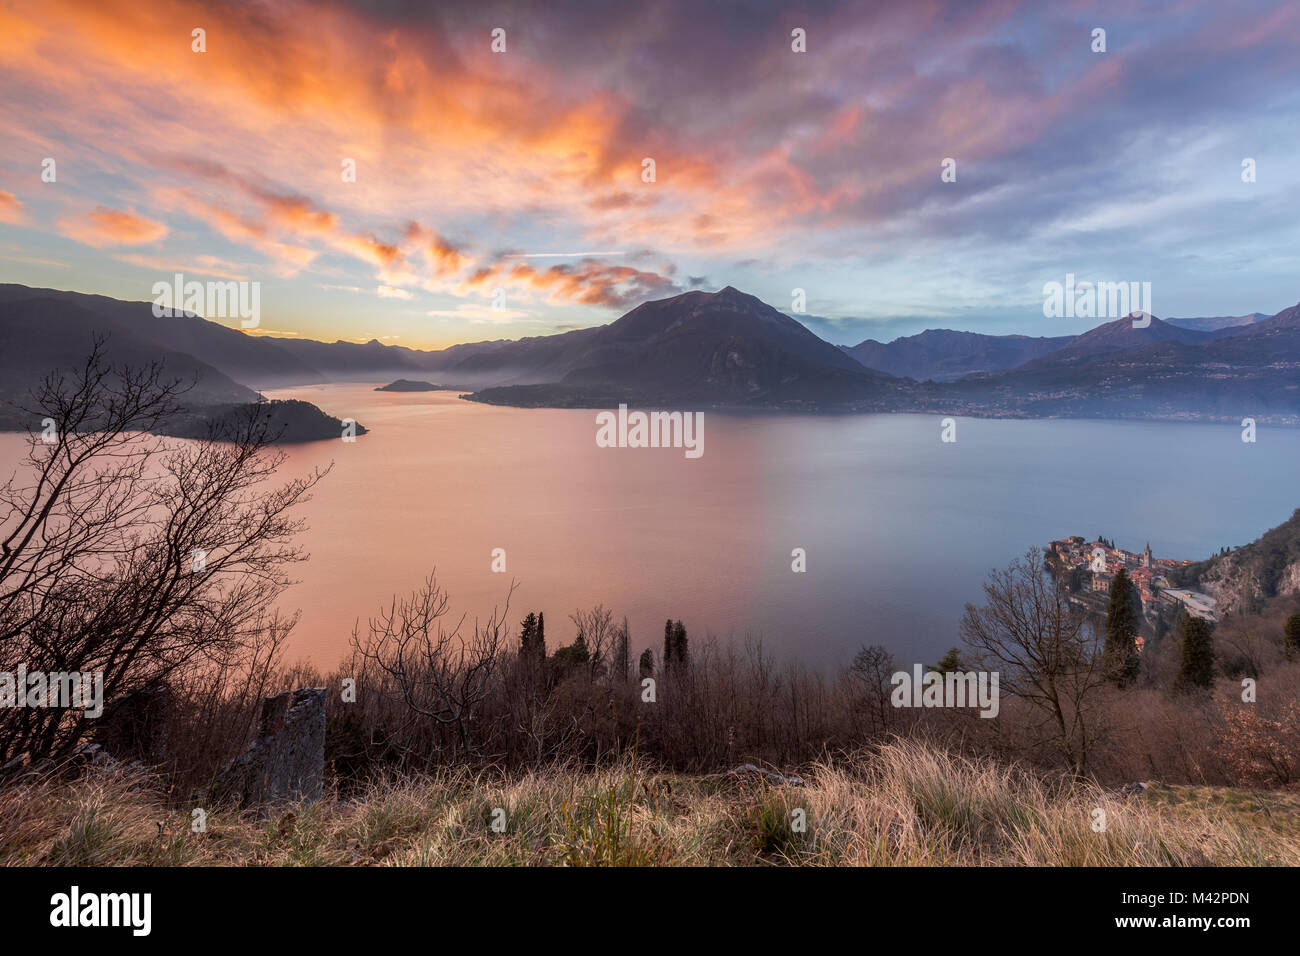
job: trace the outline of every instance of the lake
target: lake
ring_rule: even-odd
[[[1261,427],[1256,444],[1243,443],[1235,426],[1101,421],[957,419],[955,443],[942,443],[940,415],[811,416],[704,413],[704,455],[692,460],[679,448],[598,448],[595,410],[514,409],[466,403],[453,392],[381,393],[372,385],[340,384],[269,391],[271,398],[304,398],[339,418],[352,417],[371,430],[352,443],[336,440],[289,447],[286,475],[335,464],[303,512],[311,527],[301,543],[312,556],[281,603],[303,613],[289,653],[330,667],[345,655],[353,623],[415,586],[435,567],[456,611],[485,617],[518,580],[509,615],[515,623],[530,610],[545,612],[549,648],[573,640],[569,613],[599,603],[630,619],[633,648],[661,647],[665,618],[682,619],[692,639],[759,637],[778,658],[798,657],[819,665],[845,663],[862,643],[884,643],[904,662],[931,662],[958,641],[957,622],[966,601],[979,601],[986,573],[1037,545],[1071,534],[1102,535],[1139,552],[1148,539],[1156,557],[1203,558],[1225,545],[1243,544],[1285,520],[1299,504],[1300,430]],[[20,436],[2,435],[0,461],[8,475],[19,452]],[[791,571],[794,548],[806,550],[806,573]],[[506,574],[492,571],[495,548],[505,550]]]

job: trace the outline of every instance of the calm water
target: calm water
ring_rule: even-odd
[[[1070,534],[1104,535],[1136,551],[1149,539],[1156,556],[1196,558],[1252,539],[1299,507],[1300,430],[1262,428],[1257,444],[1244,444],[1232,426],[1074,421],[958,420],[956,444],[941,443],[939,416],[705,416],[703,458],[687,460],[680,449],[599,449],[594,411],[496,408],[460,401],[453,392],[394,394],[359,385],[327,385],[269,393],[312,401],[333,415],[354,418],[372,430],[352,443],[329,441],[290,448],[287,474],[335,463],[304,513],[312,526],[302,542],[311,555],[283,603],[303,610],[291,653],[331,665],[345,653],[353,622],[418,584],[435,565],[455,609],[485,616],[518,579],[509,617],[545,611],[549,647],[573,639],[569,613],[600,602],[631,621],[634,648],[661,645],[664,618],[682,619],[691,635],[759,636],[778,657],[801,656],[815,663],[842,663],[863,643],[885,643],[904,661],[932,661],[958,640],[956,622],[966,601],[978,601],[984,576],[1031,546]],[[0,461],[11,472],[20,439],[2,435]],[[506,549],[507,574],[492,573],[492,549]],[[807,551],[807,573],[791,572],[791,550]]]

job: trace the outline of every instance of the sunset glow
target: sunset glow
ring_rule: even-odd
[[[1041,288],[1063,255],[1098,273],[1141,266],[1167,315],[1227,314],[1280,308],[1296,300],[1296,124],[1264,124],[1297,105],[1300,7],[1238,3],[1173,20],[1113,9],[1045,12],[1029,4],[917,2],[867,10],[851,3],[799,12],[758,4],[739,21],[685,2],[596,11],[561,5],[511,10],[457,3],[418,16],[359,5],[21,1],[0,12],[0,225],[1,279],[147,300],[152,283],[175,272],[263,281],[269,330],[297,336],[390,341],[421,347],[602,324],[645,299],[733,284],[779,305],[805,288],[810,327],[836,342],[891,337],[934,324],[1055,336],[1083,327],[1032,328]],[[1089,30],[1104,20],[1111,44],[1104,56],[1089,51]],[[1237,174],[1243,155],[1259,162],[1259,181],[1246,191]],[[944,157],[957,159],[957,183],[939,182]],[[808,53],[791,53],[793,27],[807,30]],[[492,30],[505,29],[505,52],[492,52]],[[41,180],[44,159],[56,161],[56,181]],[[1234,284],[1248,269],[1251,294]],[[487,308],[502,289],[507,309]]]

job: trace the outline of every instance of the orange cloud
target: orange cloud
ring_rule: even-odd
[[[322,210],[304,196],[292,195],[273,195],[267,194],[263,200],[272,221],[283,228],[296,233],[321,233],[331,231],[337,223],[337,216],[333,213]]]
[[[397,246],[380,241],[370,234],[347,234],[334,237],[333,242],[337,248],[350,254],[382,270],[389,270],[403,261],[403,254]]]
[[[178,273],[205,275],[240,281],[248,279],[249,275],[247,268],[209,255],[198,255],[191,260],[169,259],[132,253],[116,256],[119,260],[154,271],[171,274]]]
[[[787,28],[732,37],[674,16],[690,3],[652,4],[655,15],[616,23],[554,9],[555,23],[521,14],[504,57],[489,53],[486,22],[455,3],[417,14],[407,5],[350,6],[335,0],[282,0],[274,4],[232,4],[224,0],[11,0],[0,8],[0,79],[8,94],[0,134],[0,161],[74,151],[113,184],[134,179],[168,214],[174,208],[208,226],[222,256],[221,238],[267,257],[283,275],[311,267],[328,273],[339,254],[364,265],[384,287],[473,295],[500,284],[562,301],[617,305],[673,286],[671,266],[644,270],[589,261],[546,268],[510,267],[484,251],[544,240],[542,248],[615,249],[651,245],[674,256],[857,255],[880,223],[897,223],[933,195],[939,157],[984,165],[1061,131],[1080,104],[1107,103],[1145,64],[1122,52],[1077,58],[1049,83],[1025,70],[1012,41],[998,39],[1020,1],[832,5],[808,18],[814,53],[791,56]],[[90,220],[60,220],[66,233],[98,245],[151,241],[149,228]],[[1234,27],[1224,35],[1249,44],[1294,25],[1300,13],[1281,12]],[[595,57],[571,56],[572,24],[596,29]],[[906,52],[922,46],[936,52],[925,70]],[[206,53],[191,51],[191,29],[206,29]],[[656,181],[641,180],[645,157],[655,159]],[[342,160],[356,161],[355,181],[340,178]],[[22,213],[0,197],[0,219]]]
[[[12,224],[18,224],[25,221],[25,215],[22,202],[11,193],[0,190],[0,222]]]
[[[414,185],[435,182],[438,206],[487,213],[545,202],[582,209],[595,186],[608,196],[634,191],[592,211],[625,226],[630,197],[643,210],[678,201],[696,208],[710,199],[683,195],[728,182],[700,149],[639,131],[627,123],[628,105],[612,92],[572,91],[560,63],[470,55],[461,36],[449,36],[435,23],[398,31],[363,12],[332,3],[253,6],[155,1],[145,10],[126,0],[107,0],[90,6],[65,0],[18,4],[9,69],[27,75],[53,98],[64,95],[68,127],[85,141],[119,146],[135,163],[157,163],[133,145],[157,138],[160,128],[190,155],[257,156],[258,169],[275,181],[308,184],[317,196],[332,178],[337,196],[339,159],[356,159],[359,179],[345,199],[372,214],[408,212]],[[190,173],[221,176],[264,206],[265,220],[298,233],[326,233],[337,227],[337,213],[323,211],[301,195],[256,194],[265,187],[190,159]],[[461,265],[450,243],[428,249],[435,274],[445,274]],[[657,159],[661,186],[640,183],[644,155]],[[191,52],[190,31],[201,23],[207,31],[207,53]],[[509,168],[509,177],[484,173]]]
[[[223,205],[199,197],[192,189],[158,189],[154,195],[154,200],[166,208],[179,210],[209,225],[228,240],[248,246],[277,263],[277,273],[286,276],[293,275],[311,263],[317,256],[317,251],[276,239],[267,224],[252,216],[237,212]]]
[[[518,244],[504,232],[527,214],[551,215],[577,236],[603,242],[569,248],[616,248],[653,239],[663,249],[755,253],[788,241],[789,231],[873,219],[892,193],[933,175],[931,159],[877,164],[869,179],[844,162],[871,141],[889,141],[891,130],[857,101],[792,121],[799,134],[743,141],[729,134],[755,116],[742,113],[716,131],[648,121],[617,85],[574,83],[562,60],[549,62],[515,48],[504,58],[479,50],[437,17],[397,30],[379,16],[332,2],[250,6],[157,0],[144,9],[129,0],[104,0],[90,7],[71,0],[20,1],[7,70],[28,72],[53,103],[64,96],[67,128],[152,178],[158,168],[186,185],[164,203],[181,207],[227,239],[268,256],[285,275],[309,267],[322,252],[340,253],[367,265],[382,285],[466,295],[500,284],[563,301],[618,307],[647,292],[672,292],[671,268],[657,272],[595,263],[512,270],[425,225],[404,222],[475,222],[496,236],[475,236],[477,246]],[[940,101],[932,122],[963,156],[1023,141],[1041,104],[981,88]],[[875,90],[880,103],[913,98],[911,75]],[[138,146],[161,135],[173,153],[162,158]],[[207,29],[207,53],[190,51],[190,30]],[[343,158],[356,160],[356,182],[343,183],[338,172]],[[642,159],[656,160],[656,182],[642,182]]]
[[[646,271],[623,265],[612,265],[592,259],[585,259],[576,265],[559,264],[540,270],[524,262],[508,267],[498,263],[476,270],[465,282],[466,289],[479,289],[496,279],[502,286],[538,290],[546,293],[552,301],[577,303],[596,306],[623,307],[646,299],[679,291],[671,278],[658,272]]]
[[[63,234],[78,241],[98,248],[117,245],[140,245],[156,242],[167,236],[168,228],[165,224],[138,214],[131,210],[119,210],[100,205],[94,210],[79,217],[59,219],[59,225]]]
[[[462,249],[435,232],[412,221],[407,226],[405,235],[408,242],[413,242],[418,246],[428,266],[436,277],[453,276],[469,263],[468,257],[462,253]]]

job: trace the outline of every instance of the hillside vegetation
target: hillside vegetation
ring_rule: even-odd
[[[1255,541],[1181,570],[1175,582],[1201,587],[1215,595],[1220,613],[1257,612],[1274,598],[1300,591],[1300,508],[1288,520],[1264,533]]]
[[[1300,802],[1293,796],[1213,788],[1154,786],[1130,796],[982,760],[964,759],[918,742],[899,742],[809,767],[806,786],[768,785],[753,775],[683,775],[648,772],[629,761],[606,771],[551,769],[508,776],[460,769],[373,785],[359,797],[277,809],[265,818],[208,810],[205,832],[193,832],[190,808],[169,809],[140,778],[100,774],[69,783],[42,782],[0,792],[0,861],[7,865],[558,865],[853,865],[880,866],[978,865],[1081,866],[1300,865]]]

